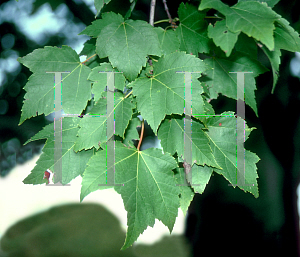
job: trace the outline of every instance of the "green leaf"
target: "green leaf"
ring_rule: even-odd
[[[192,6],[193,5],[181,3],[179,7],[178,12],[180,23],[176,30],[180,43],[180,50],[186,51],[195,55],[198,53],[208,53],[210,49],[211,44],[211,40],[207,37],[207,23],[204,19],[206,12],[199,12],[196,7]]]
[[[67,184],[73,179],[80,175],[84,172],[87,162],[91,158],[93,154],[93,150],[84,151],[78,152],[80,153],[75,153],[73,149],[75,144],[77,134],[79,129],[78,124],[81,118],[75,117],[65,117],[62,121],[62,159],[61,157],[62,165],[62,184]],[[54,166],[54,133],[53,122],[45,127],[28,141],[25,143],[37,140],[47,138],[46,143],[42,151],[43,152],[37,162],[36,165],[29,175],[23,180],[23,184],[41,184],[47,182],[43,179],[44,173],[48,168],[55,173]]]
[[[114,22],[123,22],[123,19],[121,15],[120,14],[116,14],[112,12],[108,12],[110,13],[103,13],[102,15],[102,19],[96,20],[91,23],[93,24],[88,26],[78,35],[87,35],[91,37],[97,38],[100,34],[103,28]]]
[[[195,194],[191,187],[188,185],[184,186],[186,182],[184,168],[176,168],[175,171],[175,176],[176,182],[180,191],[180,207],[184,215],[186,215],[188,208],[189,207],[191,202],[193,199]]]
[[[126,20],[122,19],[122,21],[116,20],[111,23],[102,29],[97,39],[96,51],[100,58],[108,57],[113,67],[117,67],[120,71],[124,72],[124,76],[131,81],[135,79],[140,72],[142,68],[146,66],[147,59],[147,55],[152,55],[161,56],[161,52],[157,35],[155,32],[153,27],[144,21],[140,21]]]
[[[186,159],[184,152],[185,147],[184,140],[185,137],[189,136],[185,134],[184,123],[184,117],[178,117],[173,116],[172,118],[166,118],[162,123],[158,132],[158,138],[161,139],[161,144],[164,150],[172,155],[174,155],[176,151],[180,157],[184,160]],[[204,126],[198,121],[192,120],[192,162],[203,165],[206,164],[210,166],[215,167],[221,168],[216,161],[214,157],[211,149],[209,145],[209,141],[206,136],[203,130]]]
[[[280,0],[255,0],[257,1],[263,3],[261,2],[265,2],[267,3],[269,7],[273,8]],[[243,2],[250,1],[250,2],[254,0],[238,0],[238,2]]]
[[[133,140],[139,140],[139,135],[137,131],[137,127],[140,126],[141,126],[141,121],[136,116],[136,114],[134,114],[132,119],[129,122],[129,124],[127,128],[126,129],[124,137],[125,135],[125,137],[123,141],[123,144],[128,146],[129,147],[133,148],[134,146],[132,139]]]
[[[163,55],[164,53],[165,55],[176,51],[179,50],[180,44],[179,40],[175,31],[171,30],[165,30],[160,27],[158,27],[154,28],[154,29],[158,36],[158,40],[159,40]]]
[[[127,221],[128,229],[125,242],[122,249],[128,248],[148,226],[153,227],[156,218],[161,221],[172,231],[178,213],[179,203],[179,190],[176,183],[172,169],[177,167],[176,160],[167,153],[163,154],[161,149],[151,148],[141,151],[123,146],[120,142],[115,142],[115,184],[123,184],[123,186],[115,186],[114,188],[122,197],[127,214]],[[96,153],[89,164],[97,167],[97,169],[87,168],[83,175],[81,200],[91,191],[97,190],[98,181],[102,184],[105,178],[104,173],[106,169],[105,154],[104,150]]]
[[[227,57],[230,56],[231,53],[234,47],[240,33],[241,32],[234,33],[230,31],[226,25],[226,21],[224,20],[222,21],[216,22],[214,26],[210,24],[208,27],[208,36],[213,39],[214,43],[218,46],[225,52]]]
[[[213,168],[206,166],[200,166],[196,164],[193,164],[191,171],[188,175],[187,173],[187,179],[191,185],[192,188],[194,189],[195,193],[199,193],[201,194],[204,192],[205,188],[209,181],[213,171]]]
[[[242,53],[236,52],[236,54],[232,54],[229,58],[223,57],[214,57],[209,59],[205,59],[204,62],[214,69],[206,71],[207,77],[206,84],[209,86],[210,96],[213,99],[217,98],[219,93],[221,93],[226,96],[237,100],[237,73],[229,73],[238,71],[241,72],[254,72],[252,73],[248,73],[244,75],[245,103],[249,105],[254,111],[257,116],[257,110],[254,90],[256,90],[255,77],[268,70],[260,64],[257,60],[253,59],[248,55],[243,55]]]
[[[93,81],[93,85],[92,92],[94,95],[94,100],[97,101],[102,97],[102,93],[104,92],[107,85],[107,73],[104,72],[108,72],[118,72],[118,70],[113,68],[112,67],[110,63],[101,63],[100,66],[94,68],[91,72],[88,77],[89,80]],[[115,81],[114,85],[115,89],[117,89],[121,91],[123,91],[125,86],[125,77],[120,73],[114,73],[114,82]],[[112,73],[108,75],[111,76],[113,75],[113,73]]]
[[[280,18],[275,24],[276,28],[274,32],[275,42],[275,47],[278,49],[282,49],[293,52],[300,52],[300,40],[298,32],[297,32],[290,26],[288,21],[284,18]]]
[[[135,107],[135,103],[133,103],[132,98],[125,98],[123,94],[119,92],[115,92],[114,112],[109,115],[106,115],[107,106],[107,102],[106,93],[103,93],[103,97],[94,105],[89,114],[85,115],[79,123],[80,129],[78,133],[79,137],[74,147],[74,151],[79,151],[83,149],[90,149],[94,146],[97,150],[104,143],[108,140],[107,135],[107,120],[110,115],[114,115],[115,123],[115,134],[124,137],[125,130],[132,116],[132,111]]]
[[[62,48],[52,47],[46,46],[45,48],[36,50],[24,57],[18,59],[18,61],[30,69],[34,73],[30,77],[28,82],[24,88],[27,92],[24,97],[25,98],[19,125],[29,118],[43,113],[47,116],[54,111],[54,87],[55,89],[54,79],[55,73],[45,73],[47,72],[71,72],[66,74],[62,74],[62,107],[65,113],[70,114],[80,114],[86,107],[88,102],[91,98],[91,87],[87,78],[91,70],[80,62],[78,54],[74,50],[67,46],[62,46]]]
[[[213,8],[217,10],[226,16],[226,23],[228,28],[233,32],[237,32],[241,31],[250,36],[262,42],[270,50],[274,50],[274,42],[273,33],[275,28],[274,23],[280,16],[264,3],[260,3],[255,1],[240,2],[230,8],[222,3],[218,0],[210,1],[212,0],[202,0],[199,9],[202,10],[208,8]]]
[[[143,117],[149,123],[156,136],[158,127],[165,115],[174,113],[181,114],[184,112],[184,92],[185,88],[184,81],[184,74],[176,74],[176,72],[203,72],[209,68],[204,63],[204,62],[192,55],[185,54],[184,52],[176,52],[160,58],[157,63],[153,63],[153,76],[149,78],[147,77],[139,78],[132,82],[128,86],[133,88],[133,93],[137,98],[137,107]],[[193,113],[204,114],[203,100],[200,95],[203,93],[203,89],[197,79],[200,75],[200,73],[194,73],[192,76],[192,91]]]
[[[245,171],[241,170],[237,170],[236,163],[236,119],[233,112],[226,112],[221,114],[223,115],[234,116],[232,117],[214,117],[208,118],[207,122],[208,130],[206,133],[210,141],[210,145],[216,159],[218,163],[222,168],[222,170],[216,169],[214,167],[214,171],[222,175],[232,184],[237,184],[237,172],[244,174],[245,178],[245,184],[238,185],[238,187],[245,191],[253,194],[257,199],[258,195],[258,191],[257,180],[258,176],[256,170],[257,170],[256,163],[260,160],[257,155],[245,149]],[[250,133],[254,128],[249,129],[247,125],[245,125],[245,139],[246,141]],[[242,119],[239,116],[238,119]]]
[[[112,0],[94,0],[94,4],[97,11],[97,13],[95,17],[97,17],[101,11],[101,10],[105,4],[107,4]]]
[[[273,81],[272,94],[274,93],[275,87],[277,83],[279,75],[279,67],[281,60],[280,61],[281,51],[278,49],[276,47],[274,51],[271,51],[264,46],[262,46],[262,49],[265,53],[269,59],[271,64],[273,76]]]
[[[85,197],[89,194],[97,190],[101,190],[111,188],[114,186],[101,186],[107,183],[107,154],[105,150],[98,150],[90,159],[87,164],[87,166],[83,174],[83,177],[81,185],[80,201],[82,202]]]

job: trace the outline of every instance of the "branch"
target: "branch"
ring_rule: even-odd
[[[164,5],[165,10],[167,14],[169,20],[169,24],[170,22],[173,29],[176,25],[175,21],[174,23],[171,16],[172,15],[170,15],[166,0],[162,0]]]
[[[172,22],[172,18],[169,12],[168,6],[167,5],[166,0],[163,0],[164,7],[168,17],[170,24]]]
[[[151,26],[154,26],[154,18],[155,8],[156,0],[151,0],[151,5],[150,14],[150,18],[149,22]]]

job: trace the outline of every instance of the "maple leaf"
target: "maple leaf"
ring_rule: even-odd
[[[89,80],[93,81],[92,93],[94,94],[94,100],[97,101],[102,97],[102,93],[104,92],[107,85],[107,73],[104,72],[112,72],[108,75],[110,76],[114,76],[114,85],[115,89],[119,89],[122,92],[125,86],[125,78],[122,73],[115,73],[119,71],[113,68],[112,67],[110,63],[101,63],[100,66],[94,67],[88,77]]]
[[[186,182],[187,182],[184,170],[184,168],[177,168],[173,171],[175,172],[175,176],[176,182],[180,191],[179,200],[180,198],[180,207],[184,215],[186,215],[188,208],[189,207],[191,202],[193,199],[195,194],[193,190]]]
[[[164,56],[159,59],[157,63],[153,63],[153,74],[150,78],[146,77],[139,78],[132,82],[128,86],[133,88],[133,95],[135,95],[137,99],[137,107],[143,117],[151,127],[156,135],[159,124],[164,118],[166,114],[173,114],[171,113],[182,114],[184,111],[184,97],[185,87],[183,74],[176,74],[176,72],[202,72],[210,68],[201,60],[192,55],[185,54],[184,52],[176,52]],[[200,114],[204,113],[203,100],[201,96],[203,89],[197,79],[200,75],[200,73],[192,74],[192,92],[193,112]]]
[[[195,6],[188,4],[181,3],[179,7],[178,12],[180,23],[176,30],[180,43],[180,50],[186,51],[189,53],[197,54],[198,53],[209,53],[211,45],[211,41],[207,35],[207,23],[204,19],[207,12],[199,12]]]
[[[270,50],[274,50],[274,43],[273,32],[275,28],[274,23],[280,16],[264,3],[256,2],[257,1],[240,2],[235,5],[231,7],[227,6],[219,0],[202,0],[199,7],[199,10],[203,10],[209,8],[213,8],[217,10],[223,14],[226,18],[226,24],[229,29],[233,32],[237,32],[241,31],[250,36],[262,42]]]
[[[267,71],[267,69],[263,66],[257,60],[253,59],[249,56],[237,51],[236,53],[227,58],[225,57],[219,57],[215,56],[215,57],[205,59],[204,62],[214,69],[206,71],[207,78],[205,82],[209,87],[210,96],[212,99],[217,98],[219,93],[221,93],[226,96],[237,100],[237,73],[229,73],[237,71],[242,72],[252,72],[244,75],[244,81],[245,103],[249,105],[254,111],[257,116],[257,109],[256,104],[255,95],[254,91],[256,90],[255,77]]]
[[[72,114],[79,114],[86,108],[88,100],[91,100],[91,87],[87,78],[90,72],[90,69],[80,62],[78,54],[73,49],[68,46],[62,46],[62,48],[52,47],[46,46],[45,48],[36,50],[22,58],[18,58],[18,61],[30,69],[34,73],[30,77],[28,82],[24,88],[27,92],[24,97],[25,99],[23,103],[22,112],[19,125],[29,118],[43,113],[47,116],[54,111],[54,74],[45,72],[71,72],[67,74],[62,74],[62,107],[65,113]]]
[[[161,56],[161,51],[157,35],[151,25],[144,21],[124,20],[120,14],[117,20],[115,19],[102,29],[97,39],[96,48],[96,52],[100,58],[108,57],[113,67],[117,67],[120,71],[124,72],[124,76],[131,81],[135,79],[140,72],[142,68],[146,66],[147,59],[147,55],[152,55]],[[109,12],[102,20],[107,24],[107,20],[111,21]]]
[[[236,133],[236,119],[233,112],[224,112],[221,117],[212,117],[208,118],[206,124],[208,128],[208,132],[205,132],[210,141],[210,145],[218,164],[222,167],[222,170],[213,168],[213,170],[218,173],[222,175],[232,184],[237,184],[237,172],[244,175],[245,181],[244,185],[239,183],[237,186],[244,190],[249,192],[253,194],[257,199],[258,195],[258,191],[257,180],[258,176],[256,170],[257,170],[256,163],[260,160],[257,155],[245,149],[245,171],[237,169],[236,164],[237,153],[236,152],[236,144],[237,140]],[[249,136],[250,132],[256,128],[248,128],[247,124],[245,124],[245,141]],[[242,119],[239,116],[238,119]]]
[[[122,249],[128,248],[148,226],[154,227],[155,218],[161,221],[172,231],[178,213],[179,203],[179,190],[176,184],[173,171],[177,166],[176,160],[167,153],[163,154],[161,149],[149,148],[143,151],[138,151],[137,149],[124,147],[121,142],[115,141],[115,183],[123,185],[113,187],[122,197],[127,214],[127,221],[128,229],[125,242]],[[81,195],[81,200],[89,193],[101,188],[98,184],[106,184],[105,172],[107,168],[105,160],[106,156],[106,151],[98,151],[88,164],[89,166],[84,173],[83,177]]]
[[[160,27],[157,27],[153,30],[157,33],[161,48],[163,54],[167,54],[177,51],[175,50],[179,50],[180,44],[179,40],[175,31],[171,30],[165,30]]]
[[[82,175],[86,167],[87,162],[91,158],[93,154],[93,150],[83,151],[75,153],[73,149],[77,138],[76,136],[79,130],[78,125],[81,118],[75,117],[67,117],[62,120],[62,155],[61,159],[62,163],[62,184],[67,184],[73,179],[80,175]],[[54,172],[56,172],[54,169],[54,134],[53,123],[51,123],[43,128],[43,129],[26,142],[24,143],[26,144],[32,141],[43,139],[47,139],[46,143],[42,150],[42,153],[37,162],[36,165],[29,175],[23,180],[23,184],[40,184],[45,183],[43,178],[45,170],[49,169]]]
[[[80,128],[78,135],[79,137],[76,142],[74,149],[76,152],[85,149],[89,149],[93,147],[97,149],[100,147],[98,143],[100,141],[100,145],[106,142],[110,138],[107,138],[107,120],[110,115],[114,115],[115,123],[115,134],[119,135],[124,138],[125,129],[126,129],[131,118],[133,113],[132,109],[136,108],[135,107],[135,103],[132,98],[133,97],[127,98],[120,92],[114,92],[115,98],[114,107],[113,111],[108,116],[106,115],[107,105],[107,98],[105,97],[107,93],[103,93],[104,97],[100,99],[93,107],[88,114],[83,117],[79,124]]]
[[[165,152],[168,152],[172,155],[174,155],[176,151],[182,159],[186,159],[184,152],[184,139],[189,140],[185,134],[184,121],[184,117],[175,117],[174,114],[172,118],[166,118],[162,123],[158,132],[158,136],[161,140],[161,144]],[[206,164],[210,166],[215,167],[221,168],[216,161],[209,145],[209,141],[202,129],[204,126],[198,121],[192,120],[192,138],[190,139],[192,144],[192,161],[202,165]]]
[[[221,47],[221,49],[225,52],[227,57],[230,56],[231,53],[234,47],[240,33],[241,32],[237,32],[235,33],[230,31],[226,25],[226,21],[224,20],[222,21],[216,22],[214,26],[210,24],[208,27],[208,36],[213,39],[213,40],[216,45]]]

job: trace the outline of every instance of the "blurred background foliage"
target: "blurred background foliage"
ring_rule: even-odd
[[[272,84],[272,72],[267,72],[258,78],[256,95],[259,117],[255,116],[254,112],[246,105],[246,121],[250,127],[256,127],[245,145],[247,149],[257,153],[261,159],[258,163],[258,180],[260,195],[258,199],[237,189],[230,187],[224,178],[215,174],[202,195],[196,195],[189,209],[185,234],[192,244],[194,256],[215,256],[229,252],[233,256],[267,255],[282,256],[289,251],[289,256],[299,256],[299,218],[297,206],[297,188],[299,184],[300,158],[300,57],[293,53],[282,51],[280,75],[274,94],[271,94]],[[41,152],[44,141],[32,142],[25,146],[21,145],[48,123],[53,121],[52,116],[46,118],[43,114],[28,120],[18,127],[23,99],[25,92],[23,88],[31,74],[27,68],[19,64],[16,59],[46,45],[53,46],[70,45],[79,53],[88,37],[76,35],[94,20],[96,11],[93,7],[93,1],[73,0],[57,0],[49,1],[43,0],[19,1],[1,1],[0,10],[0,144],[0,176],[8,176],[11,169],[17,164],[21,164]],[[282,1],[274,7],[275,11],[288,20],[296,31],[300,32],[300,21],[299,17],[300,1]],[[138,0],[130,19],[148,20],[150,8],[150,0]],[[236,102],[221,95],[217,100],[210,101],[217,113],[236,110]],[[125,15],[130,5],[130,1],[120,0],[113,0],[102,11],[114,11]],[[189,1],[173,0],[167,2],[172,18],[177,17],[177,9],[181,2],[199,3],[199,1]],[[157,0],[155,16],[155,21],[167,18],[162,1]],[[263,52],[259,51],[258,58],[267,68],[272,69]],[[231,6],[238,1],[222,0]],[[44,27],[39,26],[44,22]]]

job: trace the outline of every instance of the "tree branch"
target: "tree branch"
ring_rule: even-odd
[[[154,26],[154,16],[155,10],[156,0],[151,0],[151,5],[150,14],[150,18],[149,22],[151,26]]]

